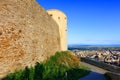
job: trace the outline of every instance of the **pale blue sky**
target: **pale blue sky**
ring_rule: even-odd
[[[40,5],[42,5],[46,10],[49,9],[57,9],[62,10],[66,15],[67,13],[68,21],[68,44],[120,44],[120,9],[120,0],[37,0]]]

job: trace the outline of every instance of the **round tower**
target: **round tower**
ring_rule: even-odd
[[[50,9],[52,10],[47,10],[48,14],[55,20],[59,27],[60,41],[60,48],[62,51],[67,50],[67,17],[62,11],[54,9]]]

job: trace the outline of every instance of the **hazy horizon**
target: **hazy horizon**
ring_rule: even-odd
[[[80,45],[120,45],[120,44],[96,44],[84,43],[70,43],[72,44],[67,44],[69,45],[73,44]]]

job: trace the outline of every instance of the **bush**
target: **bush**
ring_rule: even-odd
[[[34,80],[42,80],[44,69],[44,68],[43,64],[41,64],[37,62],[35,66],[35,67]]]
[[[45,61],[47,62],[41,63],[43,64],[37,62],[34,68],[33,67],[29,68],[27,67],[23,70],[16,71],[15,73],[12,73],[8,75],[8,76],[3,79],[4,80],[67,80],[65,79],[70,80],[76,80],[86,75],[90,72],[88,68],[83,66],[84,65],[80,65],[79,59],[75,56],[69,51],[63,51],[65,52],[61,51],[63,52],[56,52],[56,54],[52,56],[47,60]]]

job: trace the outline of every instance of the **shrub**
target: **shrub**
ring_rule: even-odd
[[[47,62],[41,63],[43,64],[37,62],[34,68],[33,67],[29,68],[27,67],[23,70],[16,71],[15,73],[12,73],[8,75],[8,76],[3,79],[4,80],[67,80],[65,79],[70,80],[76,80],[86,75],[90,72],[88,68],[83,66],[84,65],[80,65],[79,59],[75,56],[71,53],[73,52],[67,51],[63,51],[61,52],[56,52],[56,54],[52,56],[47,60],[45,61]]]
[[[35,67],[34,80],[42,80],[44,69],[44,68],[43,64],[41,64],[37,62],[35,66]]]

